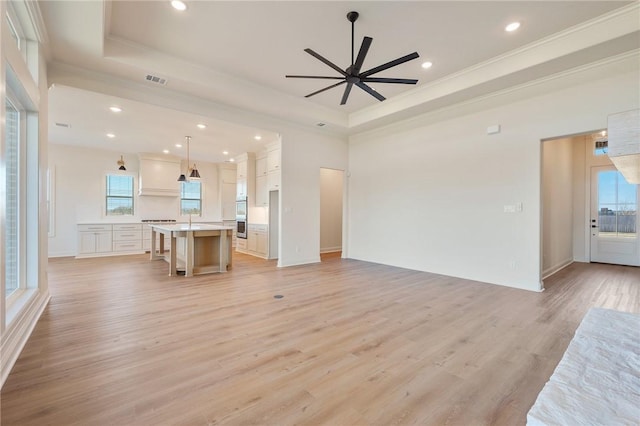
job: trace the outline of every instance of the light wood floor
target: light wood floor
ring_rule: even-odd
[[[583,315],[592,305],[640,313],[640,268],[575,263],[546,281],[546,292],[536,293],[329,256],[321,264],[278,269],[273,262],[236,254],[233,272],[190,278],[165,276],[169,267],[163,261],[151,262],[144,256],[74,260],[70,258],[52,260],[48,269],[52,299],[1,392],[1,425],[209,425],[213,424],[310,425],[498,424],[524,425],[526,414],[561,357]]]

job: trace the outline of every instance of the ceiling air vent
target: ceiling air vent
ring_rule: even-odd
[[[70,128],[71,126],[69,124],[65,123],[56,122],[55,125],[59,127],[66,128]]]
[[[162,85],[166,85],[167,81],[167,79],[149,74],[145,76],[145,79],[146,81]]]

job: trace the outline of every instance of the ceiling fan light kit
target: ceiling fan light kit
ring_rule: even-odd
[[[366,83],[416,84],[419,80],[415,79],[372,77],[372,75],[404,63],[419,57],[418,53],[414,52],[363,72],[360,71],[373,39],[370,37],[364,36],[357,58],[355,58],[355,47],[354,43],[355,23],[359,16],[359,12],[351,11],[346,16],[352,26],[351,48],[351,65],[344,70],[311,49],[309,48],[303,50],[341,74],[341,76],[319,76],[297,75],[286,75],[285,78],[303,78],[337,80],[341,81],[304,96],[308,98],[346,83],[347,84],[341,100],[340,105],[346,104],[352,88],[355,85],[380,101],[387,99]]]

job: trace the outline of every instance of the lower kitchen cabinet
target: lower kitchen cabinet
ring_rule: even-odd
[[[77,257],[90,257],[115,255],[137,253],[141,253],[142,249],[142,224],[79,224],[77,229],[78,231],[78,242]]]
[[[268,225],[264,224],[249,224],[247,228],[247,239],[242,239],[238,238],[236,241],[236,251],[247,254],[267,259],[268,257]]]
[[[249,224],[248,229],[248,253],[260,257],[267,258],[268,254],[268,225],[256,224]]]
[[[99,255],[111,252],[113,237],[112,225],[107,225],[98,224],[94,225],[78,225],[78,256],[85,255],[83,256]]]

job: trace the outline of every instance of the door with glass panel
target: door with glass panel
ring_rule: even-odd
[[[626,265],[640,266],[640,243],[638,237],[638,199],[639,185],[627,183],[623,176],[612,166],[601,166],[591,168],[591,206],[590,233],[591,237],[590,258],[592,262],[596,262]]]

